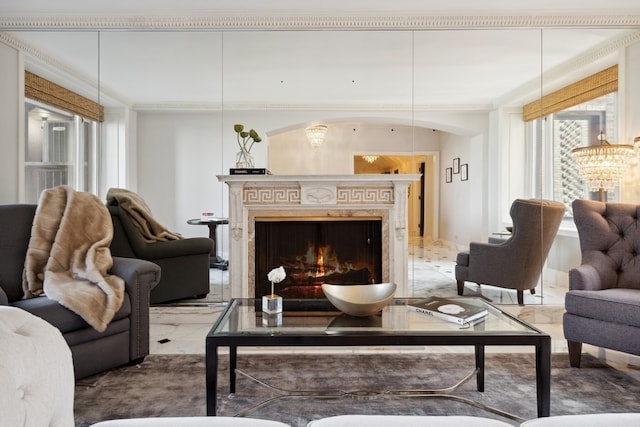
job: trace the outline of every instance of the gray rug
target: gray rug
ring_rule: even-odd
[[[290,389],[388,390],[438,388],[453,384],[473,368],[472,354],[369,354],[365,355],[259,354],[240,354],[238,368],[272,385]],[[205,382],[205,361],[202,355],[169,356],[151,355],[140,365],[120,368],[80,381],[76,387],[75,406],[76,426],[86,426],[102,420],[134,417],[206,415]],[[579,369],[568,368],[568,355],[553,355],[551,415],[605,412],[640,412],[640,383],[625,374],[610,368],[591,357],[583,356],[583,367]],[[293,426],[305,426],[309,420],[341,414],[470,415],[499,419],[518,424],[463,402],[434,398],[395,398],[378,396],[370,399],[344,397],[336,399],[290,398],[279,400],[248,415],[250,417],[278,420]],[[484,393],[476,392],[474,380],[464,384],[456,393],[461,396],[472,399],[528,419],[536,416],[534,359],[532,354],[487,354]],[[223,355],[219,369],[218,415],[232,416],[274,396],[273,392],[239,375],[235,395],[229,396],[227,358]]]

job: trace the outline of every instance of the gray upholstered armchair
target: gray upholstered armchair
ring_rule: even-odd
[[[516,199],[511,206],[510,212],[513,222],[512,236],[499,243],[481,243],[471,242],[469,251],[462,252],[457,255],[455,273],[459,295],[463,294],[465,281],[517,290],[517,301],[521,306],[524,302],[523,290],[530,290],[533,294],[545,261],[565,212],[565,206],[559,202],[533,199],[528,200]]]
[[[571,366],[580,367],[582,343],[593,345],[636,355],[640,355],[640,205],[616,203],[608,203],[586,200],[574,200],[573,205],[574,221],[578,231],[582,256],[581,265],[569,271],[569,290],[565,297],[566,312],[563,319],[564,335],[568,342],[570,360]]]

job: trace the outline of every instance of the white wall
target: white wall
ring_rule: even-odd
[[[147,202],[157,220],[168,228],[189,237],[196,236],[208,236],[207,228],[187,225],[186,221],[191,218],[199,218],[202,212],[213,212],[223,217],[223,185],[217,181],[216,175],[222,173],[223,153],[221,141],[220,115],[215,113],[181,112],[139,112],[137,120],[137,192]]]
[[[469,242],[483,240],[486,235],[485,213],[487,196],[483,190],[484,170],[482,163],[483,156],[477,154],[483,150],[481,138],[470,138],[458,135],[444,134],[442,137],[440,175],[441,186],[440,197],[440,236],[443,240],[454,243],[459,248],[467,247]],[[468,181],[461,181],[461,174],[453,174],[451,183],[447,183],[445,174],[446,168],[453,167],[454,158],[459,158],[461,164],[468,164]]]
[[[188,219],[198,217],[202,211],[211,211],[220,216],[228,216],[227,186],[217,181],[216,175],[226,175],[234,164],[238,148],[233,125],[239,123],[256,130],[265,141],[255,145],[252,151],[257,167],[268,167],[273,173],[302,174],[326,173],[353,173],[353,155],[369,152],[396,154],[439,151],[441,155],[441,170],[456,157],[469,164],[469,180],[462,182],[457,174],[455,183],[444,185],[444,172],[439,174],[441,194],[440,207],[441,239],[454,241],[463,245],[486,234],[486,186],[482,161],[484,157],[488,113],[421,113],[415,128],[408,127],[407,112],[391,113],[354,112],[296,111],[259,111],[187,112],[139,112],[137,119],[137,191],[149,204],[154,214],[163,225],[186,236],[206,236],[206,228],[186,225]],[[304,127],[318,121],[327,124],[329,128],[325,145],[318,151],[311,150],[303,131]],[[432,132],[440,119],[444,128],[461,133],[442,140],[439,132]],[[227,229],[219,229],[220,251],[226,251]],[[402,125],[392,128],[387,124],[394,121]],[[445,194],[447,189],[456,186],[456,191]],[[474,215],[468,215],[471,207]]]
[[[382,124],[361,119],[357,122],[337,123],[330,124],[325,140],[321,148],[317,150],[312,149],[304,133],[304,127],[270,136],[267,148],[268,168],[275,174],[354,174],[354,156],[370,153],[380,155],[405,155],[421,151],[439,151],[439,133],[426,129],[404,125]]]
[[[0,130],[0,149],[2,153],[0,157],[0,204],[17,203],[19,199],[19,187],[18,183],[20,159],[19,154],[19,132],[21,121],[19,115],[21,101],[20,90],[22,86],[18,84],[21,75],[19,55],[16,50],[0,42]]]

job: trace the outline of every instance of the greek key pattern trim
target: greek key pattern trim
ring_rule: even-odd
[[[393,188],[347,187],[337,188],[337,204],[394,204],[394,199]]]
[[[300,190],[298,187],[278,187],[274,188],[245,188],[243,192],[243,203],[247,205],[291,204],[300,204],[301,199]]]

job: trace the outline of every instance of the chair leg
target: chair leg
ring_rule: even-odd
[[[517,301],[519,305],[524,305],[524,301],[523,290],[517,290]]]
[[[457,283],[457,292],[459,296],[461,296],[463,295],[464,287],[464,281],[458,280]]]
[[[578,342],[571,341],[567,341],[568,346],[570,366],[576,368],[580,368],[581,360],[581,355],[582,343]]]

